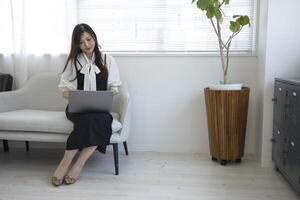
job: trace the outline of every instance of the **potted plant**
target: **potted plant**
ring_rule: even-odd
[[[213,29],[217,37],[221,62],[223,73],[223,80],[217,85],[204,89],[207,115],[207,119],[209,136],[210,152],[213,160],[219,160],[222,165],[226,165],[228,161],[234,160],[237,162],[241,162],[244,152],[245,137],[248,107],[250,89],[248,87],[244,87],[240,84],[236,85],[232,85],[230,81],[228,81],[228,72],[230,53],[230,48],[232,40],[238,35],[245,26],[250,25],[249,17],[245,15],[234,15],[232,21],[230,21],[229,29],[232,33],[225,41],[222,36],[223,21],[224,14],[222,7],[229,4],[231,0],[192,0],[192,3],[196,3],[197,7],[206,14],[207,19],[210,20]]]

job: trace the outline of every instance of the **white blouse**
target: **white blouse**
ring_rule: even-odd
[[[96,90],[96,74],[100,73],[101,71],[94,63],[94,54],[91,61],[86,57],[84,53],[80,53],[77,58],[80,63],[76,65],[80,73],[84,74],[84,90],[92,91]],[[118,91],[118,89],[121,85],[121,82],[118,68],[116,63],[113,57],[109,55],[106,54],[106,65],[108,69],[108,90],[112,90],[115,95]],[[73,61],[69,62],[67,67],[65,71],[61,74],[60,78],[60,82],[58,86],[62,91],[77,90],[77,80],[76,78],[73,82],[72,80],[76,77],[76,69]],[[104,61],[104,54],[102,54],[102,58]]]

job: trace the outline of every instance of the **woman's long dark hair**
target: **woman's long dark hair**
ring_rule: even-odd
[[[107,70],[106,63],[104,63],[101,53],[99,49],[99,46],[96,34],[95,33],[89,25],[82,23],[77,25],[76,25],[73,30],[72,35],[71,47],[70,52],[63,70],[63,72],[65,71],[69,63],[70,62],[74,62],[75,67],[77,66],[76,63],[77,57],[82,51],[79,46],[80,44],[80,40],[83,33],[86,32],[91,35],[95,42],[94,52],[95,60],[95,64],[100,68],[102,76],[107,77],[108,73]]]

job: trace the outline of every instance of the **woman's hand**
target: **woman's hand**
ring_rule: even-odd
[[[118,92],[118,87],[110,87],[111,88],[109,88],[111,92],[112,90],[114,97]]]
[[[115,96],[117,93],[118,92],[114,90],[110,90],[113,92],[113,96]]]
[[[66,99],[70,98],[69,97],[69,91],[64,91],[63,93],[63,97]]]

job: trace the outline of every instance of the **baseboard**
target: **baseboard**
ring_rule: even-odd
[[[179,151],[172,151],[164,149],[165,150],[163,150],[157,146],[153,145],[136,145],[128,144],[128,151],[131,152],[142,152],[165,153],[186,154],[196,154],[200,155],[204,157],[210,157],[210,156],[209,152],[199,152]],[[46,149],[53,150],[51,149],[64,150],[65,148],[65,144],[63,143],[38,142],[29,142],[30,149]],[[18,149],[18,150],[22,149],[26,150],[25,142],[23,141],[8,141],[10,150],[14,149]],[[252,153],[245,153],[244,157],[242,159],[258,161],[258,156]],[[113,150],[112,144],[107,147],[107,152],[112,152]],[[123,152],[124,148],[122,144],[120,142],[119,147],[119,152]],[[271,163],[265,164],[264,168],[265,167],[272,167],[275,165],[272,165],[272,160]],[[1,140],[0,141],[0,147],[3,148],[3,144]]]
[[[271,158],[262,158],[261,163],[261,167],[266,168],[274,168],[274,164]]]

